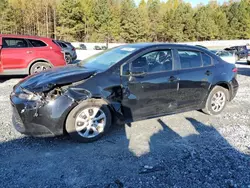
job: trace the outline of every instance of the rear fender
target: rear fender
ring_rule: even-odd
[[[228,94],[227,98],[229,102],[230,101],[233,99],[233,90],[232,81],[229,82],[225,81],[221,81],[219,82],[218,82],[211,86],[209,93],[212,91],[215,86],[220,86],[228,90]]]

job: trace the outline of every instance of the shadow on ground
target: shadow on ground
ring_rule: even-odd
[[[12,79],[20,79],[26,77],[25,75],[12,75],[8,76],[0,76],[0,83],[4,83],[4,82],[9,80]]]
[[[1,187],[110,187],[217,187],[247,187],[250,183],[250,156],[242,153],[238,151],[225,140],[221,134],[211,125],[204,124],[195,119],[186,116],[181,123],[184,129],[180,129],[176,126],[170,125],[161,119],[139,122],[135,127],[126,125],[113,127],[110,133],[99,141],[88,144],[82,144],[71,141],[69,137],[49,138],[36,138],[26,137],[19,139],[6,142],[0,144],[0,181]],[[186,135],[185,129],[191,130],[192,134]],[[152,121],[157,125],[150,125]]]

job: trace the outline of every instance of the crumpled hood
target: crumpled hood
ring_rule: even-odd
[[[30,91],[37,92],[45,91],[49,90],[55,85],[64,85],[69,84],[86,79],[92,75],[97,72],[96,70],[83,68],[76,65],[70,65],[64,67],[51,69],[37,74],[26,77],[26,78],[19,82],[17,86],[20,86]]]

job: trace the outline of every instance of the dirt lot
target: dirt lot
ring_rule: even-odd
[[[11,122],[11,110],[8,98],[13,86],[21,78],[9,78],[0,81],[0,187],[37,187],[139,187],[209,187],[213,188],[220,187],[241,187],[250,188],[250,67],[243,63],[238,64],[239,70],[238,80],[240,84],[240,89],[234,101],[230,103],[221,115],[214,117],[195,111],[143,121],[132,123],[132,126],[114,126],[110,133],[101,140],[90,144],[82,144],[71,141],[68,137],[56,138],[32,138],[24,136],[15,131]]]

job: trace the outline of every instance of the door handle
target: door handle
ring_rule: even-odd
[[[168,82],[175,82],[179,80],[178,78],[174,76],[170,76],[168,80],[170,81]]]
[[[34,53],[31,51],[27,51],[27,55],[28,54]]]
[[[205,73],[205,75],[209,76],[213,73],[211,71],[207,70]]]

